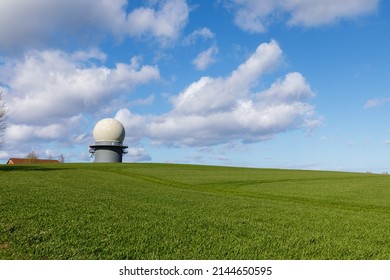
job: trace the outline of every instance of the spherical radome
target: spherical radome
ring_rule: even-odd
[[[114,141],[123,142],[123,141],[125,137],[125,130],[122,124],[118,121],[112,118],[101,119],[96,125],[93,131],[93,135],[96,142],[103,141]]]

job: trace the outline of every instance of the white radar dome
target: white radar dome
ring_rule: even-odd
[[[122,124],[118,121],[112,118],[101,119],[96,125],[93,131],[93,136],[96,142],[103,141],[114,141],[123,142],[123,141],[125,137],[125,130]]]

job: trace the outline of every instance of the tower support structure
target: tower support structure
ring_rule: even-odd
[[[128,146],[121,145],[123,144],[119,142],[107,141],[99,141],[94,144],[89,146],[89,151],[94,158],[94,162],[122,162],[122,159],[123,155],[127,153],[127,150]]]

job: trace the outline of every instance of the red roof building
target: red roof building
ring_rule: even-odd
[[[7,162],[7,164],[48,164],[61,163],[57,160],[45,159],[25,158],[10,158]]]

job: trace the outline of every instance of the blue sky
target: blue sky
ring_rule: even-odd
[[[129,152],[124,161],[166,162],[259,167],[382,172],[390,171],[390,127],[388,123],[390,108],[390,4],[382,0],[300,0],[257,1],[241,0],[198,1],[193,0],[137,1],[113,0],[45,0],[27,1],[3,0],[0,4],[0,85],[8,110],[8,126],[5,145],[0,149],[0,163],[11,157],[23,157],[31,150],[43,157],[57,157],[63,153],[67,162],[89,162],[88,145],[93,143],[92,130],[97,120],[113,116],[124,124]]]

